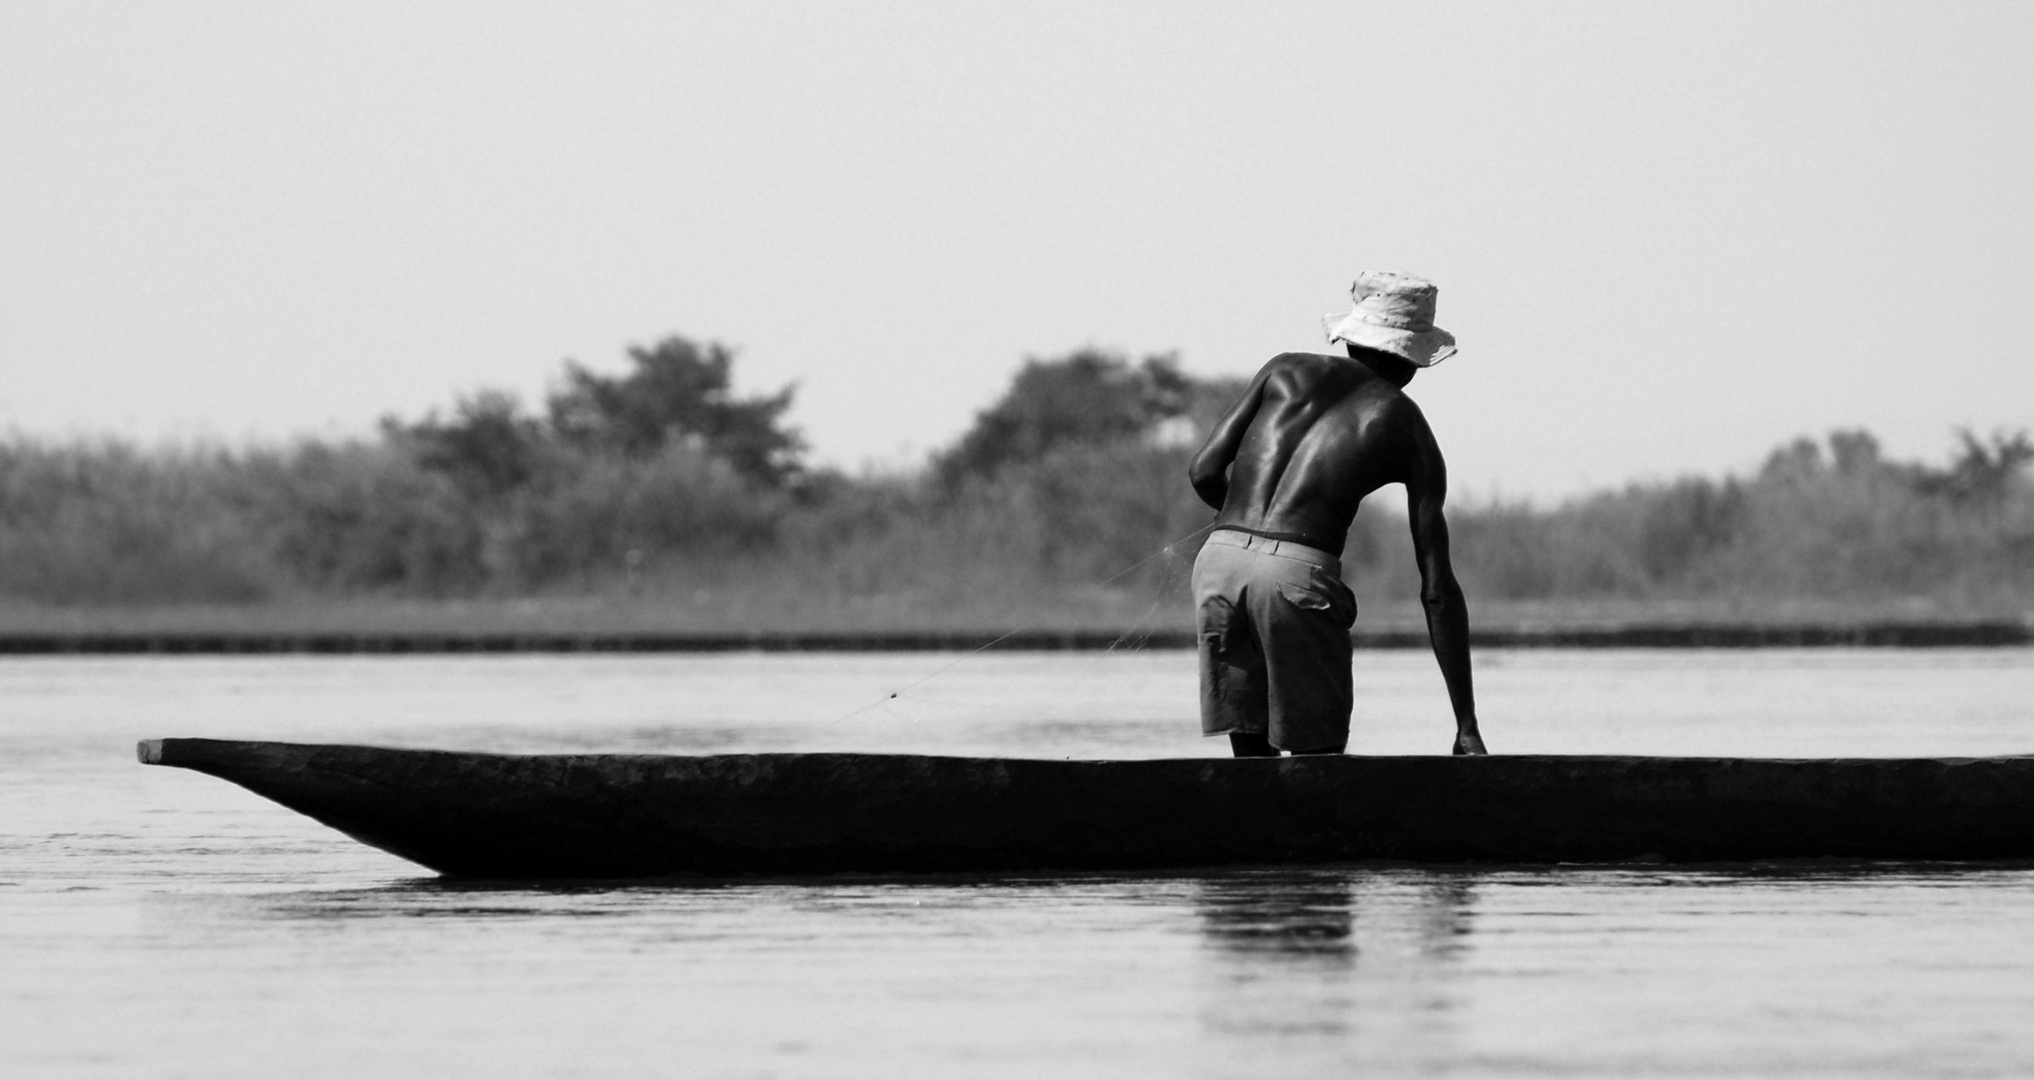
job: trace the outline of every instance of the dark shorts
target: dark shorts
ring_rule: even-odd
[[[1193,589],[1198,613],[1201,705],[1203,734],[1264,733],[1273,747],[1286,750],[1314,750],[1341,746],[1347,741],[1352,703],[1351,628],[1357,614],[1354,596],[1341,579],[1339,559],[1330,552],[1222,528],[1210,534],[1194,566]]]

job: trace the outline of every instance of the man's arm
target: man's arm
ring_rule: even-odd
[[[1241,399],[1227,411],[1214,426],[1195,455],[1189,467],[1190,483],[1203,502],[1218,512],[1224,508],[1228,487],[1228,471],[1262,400],[1264,384],[1272,366],[1268,363],[1252,381]]]
[[[1469,627],[1466,600],[1452,570],[1448,532],[1443,510],[1446,491],[1445,462],[1423,418],[1416,417],[1417,459],[1406,482],[1409,522],[1422,583],[1421,597],[1430,635],[1431,644],[1443,676],[1457,724],[1454,754],[1485,754],[1474,706],[1469,644]]]

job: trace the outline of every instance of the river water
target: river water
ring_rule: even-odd
[[[2008,1075],[2034,1073],[2034,866],[1813,863],[1723,866],[1274,868],[1174,874],[720,881],[625,888],[506,888],[451,885],[212,777],[134,764],[136,738],[193,735],[523,751],[848,750],[1118,758],[1220,754],[1223,745],[1196,737],[1190,653],[618,657],[11,659],[0,663],[0,1076],[383,1077],[485,1076],[1088,1077]],[[1485,733],[1496,751],[1875,756],[2034,753],[2034,649],[1968,651],[1482,652],[1476,664]],[[1356,751],[1424,754],[1448,747],[1447,707],[1431,658],[1411,653],[1358,654]]]

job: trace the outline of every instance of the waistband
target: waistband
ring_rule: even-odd
[[[1340,573],[1341,562],[1338,556],[1324,550],[1289,540],[1272,539],[1225,526],[1210,532],[1205,545],[1234,547],[1269,555],[1274,555],[1310,563]]]

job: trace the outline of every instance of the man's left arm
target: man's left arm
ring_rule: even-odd
[[[1448,532],[1443,509],[1446,493],[1446,465],[1423,419],[1418,419],[1415,428],[1415,461],[1406,482],[1408,518],[1422,582],[1421,601],[1426,614],[1432,647],[1441,670],[1457,725],[1454,754],[1486,754],[1475,709],[1470,658],[1467,602],[1453,572]]]

